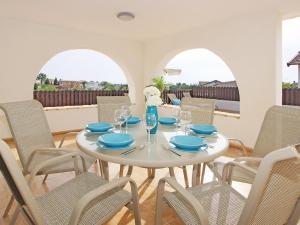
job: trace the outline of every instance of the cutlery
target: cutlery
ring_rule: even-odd
[[[182,155],[178,153],[174,150],[173,151],[172,147],[161,146],[165,149],[165,150],[170,151],[178,156],[180,156],[181,158]]]
[[[136,150],[141,150],[146,146],[142,144],[143,145],[136,146],[120,154],[121,155],[127,155],[135,151]]]

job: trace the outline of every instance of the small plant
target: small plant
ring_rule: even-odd
[[[160,91],[161,95],[162,98],[163,93],[168,87],[167,83],[166,82],[164,77],[162,76],[156,76],[158,77],[154,77],[152,80],[154,86]]]

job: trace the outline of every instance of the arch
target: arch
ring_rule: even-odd
[[[127,84],[130,91],[130,97],[135,99],[135,90],[134,81],[131,76],[131,75],[127,69],[120,60],[116,60],[112,57],[107,54],[94,50],[90,49],[67,49],[69,50],[64,50],[57,53],[52,57],[42,66],[40,70],[37,74],[42,73],[50,69],[50,75],[54,77],[61,78],[65,80],[70,80],[103,81],[107,81],[113,83],[118,83]],[[88,62],[91,68],[86,67],[84,71],[89,70],[91,74],[92,70],[97,70],[98,74],[103,71],[107,74],[105,77],[101,77],[101,80],[94,76],[86,77],[87,74],[80,76],[78,72],[73,70],[71,62],[72,63],[80,61],[82,59],[89,59],[94,61],[94,63]],[[57,68],[53,67],[53,65],[57,65],[60,61],[64,61],[64,67]],[[68,75],[64,74],[58,73],[58,71],[67,72],[74,72],[73,76]],[[116,79],[108,74],[110,73],[118,74],[118,79]],[[95,63],[103,63],[100,65],[104,68],[100,69]],[[51,75],[51,70],[55,72]],[[73,68],[80,69],[76,66]],[[49,65],[52,65],[52,70],[51,68]]]
[[[159,70],[166,68],[183,69],[182,74],[178,76],[174,77],[170,76],[170,77],[166,76],[167,81],[173,81],[173,83],[181,82],[198,84],[199,81],[210,81],[217,80],[222,82],[227,81],[236,81],[236,85],[238,89],[238,84],[234,75],[231,69],[224,60],[212,51],[208,49],[204,48],[191,48],[187,49],[179,49],[169,52],[160,62],[159,66]],[[206,63],[213,63],[213,67],[209,68],[208,66],[204,71],[200,64],[199,67],[190,65],[195,69],[201,70],[206,73],[202,78],[197,73],[197,77],[195,80],[195,76],[187,76],[184,81],[182,75],[189,75],[184,70],[184,69],[188,70],[190,66],[188,65],[192,62],[198,63],[207,59]],[[231,111],[230,108],[234,111],[240,111],[239,103],[221,103],[219,100],[218,102],[220,110],[223,106],[225,110]],[[212,73],[216,69],[216,65],[219,71],[227,75],[225,77],[220,76],[216,73]],[[235,86],[235,84],[230,84],[222,84],[225,86]],[[176,67],[176,64],[181,64],[181,68]],[[212,77],[209,77],[210,69]],[[190,74],[194,72],[193,70],[190,70]],[[188,57],[190,60],[188,61]]]

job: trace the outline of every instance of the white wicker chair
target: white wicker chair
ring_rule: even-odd
[[[280,225],[285,224],[292,225],[296,225],[300,216],[300,155],[294,147],[288,147],[270,153],[262,160],[257,173],[247,166],[241,167],[250,174],[256,174],[255,179],[248,198],[246,199],[228,184],[224,182],[213,182],[187,189],[182,188],[173,178],[164,178],[160,180],[158,187],[156,209],[156,225],[161,224],[162,207],[164,203],[168,206],[174,209],[177,214],[185,224],[192,225],[224,225]],[[230,178],[231,164],[228,164],[224,171],[223,179]],[[164,192],[165,183],[169,184],[176,192]]]
[[[134,210],[135,224],[141,224],[138,203],[137,187],[134,181],[127,177],[120,178],[109,182],[94,174],[86,171],[85,161],[80,153],[76,152],[72,152],[52,159],[44,162],[40,164],[32,170],[30,177],[30,181],[41,171],[45,173],[54,166],[63,164],[71,159],[74,163],[74,170],[82,173],[71,180],[39,197],[35,198],[29,187],[27,182],[18,167],[17,163],[8,146],[1,140],[0,143],[0,169],[17,201],[17,206],[11,224],[15,224],[16,218],[21,212],[29,224],[42,225],[74,225],[78,224],[85,225],[92,225],[106,222],[124,206],[130,207]],[[131,189],[131,193],[119,188],[125,185],[130,182]],[[81,165],[82,171],[77,165]]]
[[[56,147],[41,103],[35,100],[27,100],[29,101],[24,101],[5,103],[0,103],[0,108],[4,111],[13,137],[16,144],[17,150],[23,170],[23,174],[25,175],[32,172],[32,169],[42,162],[62,155],[70,152],[74,152],[74,150],[62,148],[65,136],[63,138],[58,148]],[[46,175],[43,182],[44,182],[49,174],[74,171],[74,168],[72,160],[65,162],[63,164],[57,165],[45,173],[40,173],[37,175]],[[86,156],[87,162],[86,161],[88,169],[96,159]],[[7,215],[14,199],[12,197],[5,211],[3,216]]]
[[[103,121],[108,122],[114,122],[114,111],[119,108],[123,105],[127,105],[130,106],[131,104],[129,96],[97,96],[98,114],[98,120],[99,122]]]
[[[183,96],[187,98],[191,98],[191,96],[190,92],[183,92]]]
[[[181,108],[181,110],[190,111],[192,116],[192,123],[195,124],[213,124],[215,105],[215,99],[192,98],[186,98],[186,97],[182,99]],[[204,173],[205,169],[205,165],[201,165],[199,164],[193,166],[193,175],[194,179],[192,179],[194,183],[192,184],[198,183],[202,183],[202,181],[204,177],[202,175],[200,179],[201,172],[202,170],[202,174]],[[186,168],[184,165],[183,170],[184,178],[186,187],[189,187],[189,183]]]
[[[264,120],[262,125],[255,145],[253,150],[249,155],[243,143],[239,140],[231,139],[234,141],[238,141],[241,145],[242,153],[244,157],[241,157],[234,159],[234,163],[238,165],[243,165],[247,165],[251,167],[255,170],[258,168],[260,161],[257,157],[263,157],[275,149],[283,148],[287,146],[295,144],[300,142],[300,107],[278,106],[272,106],[266,113]],[[220,180],[223,169],[224,164],[233,160],[233,158],[223,156],[215,160],[215,162],[207,164],[209,168],[213,171],[215,176]],[[253,183],[254,175],[246,172],[242,170],[240,170],[239,166],[233,169],[232,180],[248,183]],[[204,176],[204,173],[201,174]]]

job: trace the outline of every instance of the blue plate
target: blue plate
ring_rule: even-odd
[[[105,132],[114,127],[113,126],[111,123],[103,122],[99,122],[101,123],[91,123],[86,126],[86,129],[92,132]]]
[[[99,142],[107,147],[124,147],[128,146],[134,142],[134,140],[132,136],[128,134],[118,133],[108,133],[110,134],[105,134],[99,137],[98,140]]]
[[[135,116],[132,116],[128,118],[127,123],[127,124],[131,124],[129,125],[133,124],[137,124],[142,120],[140,118]]]
[[[193,130],[195,133],[199,134],[203,134],[210,135],[215,132],[217,131],[216,127],[212,125],[208,124],[194,124],[196,125],[192,125],[191,130]]]
[[[134,142],[131,144],[127,146],[121,147],[111,147],[105,146],[103,143],[102,145],[99,141],[97,142],[98,146],[102,149],[101,150],[113,151],[124,150],[129,150],[135,147],[135,142]]]
[[[184,150],[199,150],[201,146],[202,147],[207,145],[204,140],[205,139],[201,139],[203,138],[192,136],[179,135],[175,136],[170,139],[170,143],[176,146],[176,148],[178,148]]]
[[[160,117],[158,121],[159,121],[160,124],[168,125],[172,125],[176,123],[176,119],[173,117]]]

